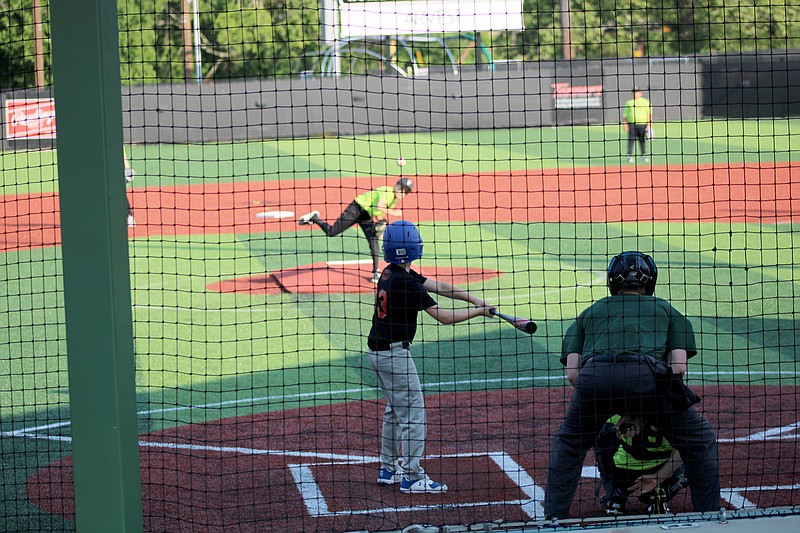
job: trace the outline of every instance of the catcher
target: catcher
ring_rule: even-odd
[[[372,270],[371,283],[377,283],[381,272],[379,267],[380,251],[380,238],[387,224],[385,217],[389,215],[398,217],[402,215],[402,211],[394,208],[398,202],[414,190],[411,178],[401,177],[394,186],[383,186],[358,195],[347,207],[332,226],[321,219],[319,211],[315,210],[302,216],[297,222],[301,225],[317,224],[329,237],[338,235],[358,222],[369,243],[372,260]]]
[[[685,469],[679,454],[656,428],[645,424],[640,417],[614,415],[604,425],[595,444],[595,452],[600,478],[598,489],[602,486],[604,493],[600,498],[600,505],[608,515],[624,514],[629,496],[636,497],[647,506],[647,514],[670,513],[669,502],[687,483],[684,474]]]

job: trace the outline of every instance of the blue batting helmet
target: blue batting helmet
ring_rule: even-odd
[[[383,242],[384,258],[387,262],[397,264],[404,264],[413,261],[422,257],[423,253],[423,242],[417,227],[412,223],[404,220],[400,220],[391,223],[387,226],[383,235]]]
[[[607,272],[607,283],[611,295],[616,295],[624,288],[637,289],[641,287],[645,287],[645,294],[650,295],[654,294],[658,273],[656,265],[651,257],[638,251],[628,251],[615,256],[609,264]]]

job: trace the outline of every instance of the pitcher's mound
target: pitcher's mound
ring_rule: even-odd
[[[341,262],[321,262],[249,277],[224,280],[208,285],[209,290],[228,293],[270,294],[287,293],[354,293],[371,292],[375,290],[375,285],[370,282],[371,272],[371,261],[343,261]],[[416,264],[414,269],[424,276],[462,286],[497,277],[503,272],[477,268]]]

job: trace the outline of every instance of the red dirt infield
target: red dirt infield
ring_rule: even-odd
[[[500,520],[508,522],[531,521],[538,517],[551,437],[564,413],[568,390],[561,387],[440,394],[427,397],[429,424],[426,468],[433,478],[449,484],[450,490],[442,495],[404,495],[395,487],[379,487],[375,481],[383,401],[359,401],[254,415],[185,426],[142,436],[141,456],[145,531],[241,532],[284,531],[320,532],[397,529],[413,523],[470,524]],[[800,504],[800,475],[795,467],[800,455],[798,444],[798,390],[794,387],[721,387],[696,388],[704,398],[700,405],[719,435],[723,496],[728,506],[753,505],[759,508]],[[45,511],[71,518],[73,513],[70,456],[31,476],[26,495]],[[584,476],[572,509],[573,516],[602,516],[595,502],[595,480]],[[692,511],[687,488],[673,500],[673,512]],[[747,417],[737,416],[736,406],[747,403]],[[784,425],[783,431],[767,437],[761,433]],[[591,451],[585,464],[594,463]],[[631,511],[642,510],[632,502]]]
[[[685,165],[678,167],[595,167],[538,171],[507,171],[482,174],[415,176],[416,192],[403,200],[404,217],[413,222],[439,220],[454,222],[523,222],[534,221],[557,222],[683,221],[717,220],[773,223],[792,220],[800,214],[800,180],[791,180],[798,162],[761,163],[733,163],[725,165]],[[257,215],[267,209],[292,211],[297,215],[319,208],[324,219],[336,218],[358,192],[394,181],[393,177],[364,177],[292,181],[258,181],[132,189],[128,192],[138,225],[128,230],[132,237],[205,233],[248,233],[298,230],[295,218],[261,219]],[[57,193],[1,196],[3,217],[0,221],[0,252],[60,245],[60,237]]]

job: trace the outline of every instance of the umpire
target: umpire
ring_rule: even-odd
[[[720,509],[720,487],[717,442],[711,426],[691,405],[700,400],[681,381],[688,359],[697,353],[692,327],[689,321],[667,301],[653,296],[657,279],[657,268],[651,257],[635,250],[616,255],[610,262],[607,273],[610,296],[600,299],[583,311],[565,333],[561,361],[566,367],[568,378],[574,389],[564,420],[552,441],[544,503],[545,517],[553,520],[567,517],[580,479],[583,461],[607,419],[614,414],[642,416],[651,422],[672,444],[683,460],[695,511],[715,511]]]
[[[627,154],[629,163],[634,163],[635,144],[638,142],[641,151],[642,161],[645,163],[649,162],[649,158],[647,154],[647,149],[646,140],[648,136],[648,129],[652,134],[652,110],[650,101],[644,97],[641,89],[635,87],[633,91],[633,97],[626,102],[623,113],[623,121],[624,127],[628,135]]]

